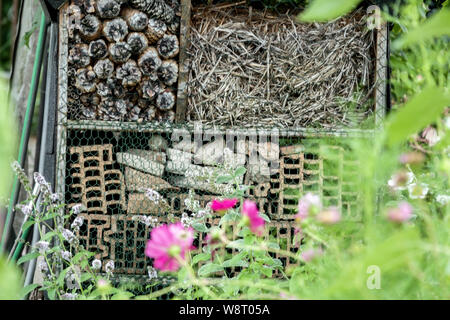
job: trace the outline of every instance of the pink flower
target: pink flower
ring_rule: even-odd
[[[258,209],[255,202],[254,202],[250,200],[245,200],[242,207],[242,213],[247,220],[248,221],[246,221],[249,226],[251,231],[257,235],[261,237],[264,231],[265,220],[259,215]]]
[[[427,126],[422,133],[422,137],[424,138],[426,142],[429,146],[433,146],[441,140],[441,139],[437,133],[437,130],[433,127],[431,126]]]
[[[316,219],[320,222],[324,224],[330,224],[328,225],[334,224],[340,221],[341,219],[341,215],[339,211],[336,207],[329,207],[329,208],[320,212],[316,217]]]
[[[301,258],[304,262],[309,262],[315,258],[323,254],[323,251],[320,249],[309,249],[304,251],[300,254]]]
[[[145,254],[149,257],[154,259],[153,266],[162,271],[177,271],[180,267],[178,259],[184,260],[186,252],[193,249],[194,232],[192,228],[185,229],[180,222],[167,225],[162,225],[151,230],[150,239],[147,243]]]
[[[217,213],[222,214],[224,213],[228,210],[234,207],[238,200],[239,199],[234,198],[232,199],[225,199],[221,201],[222,200],[213,200],[211,205],[211,209],[214,211],[219,212]]]
[[[320,197],[309,192],[299,200],[298,208],[298,212],[299,213],[294,216],[297,221],[302,220],[308,217],[313,211],[322,209],[321,208],[321,206]]]
[[[392,208],[388,210],[387,217],[390,221],[398,223],[400,223],[404,222],[408,220],[412,217],[412,213],[413,209],[411,205],[408,202],[404,201],[399,204],[397,208]]]
[[[414,179],[414,175],[412,172],[400,171],[393,175],[389,181],[388,182],[388,186],[392,188],[394,190],[402,190],[406,189],[406,186],[412,183]]]
[[[422,163],[425,159],[425,157],[423,154],[423,153],[413,151],[411,152],[405,153],[401,155],[400,155],[399,159],[400,163],[405,164],[409,164],[413,165]]]

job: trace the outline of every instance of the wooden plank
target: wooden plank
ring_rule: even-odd
[[[375,111],[375,127],[380,128],[382,124],[385,117],[386,111],[386,91],[387,69],[387,24],[383,23],[376,31],[375,72],[374,71],[375,87],[374,91]]]
[[[189,45],[189,30],[190,26],[191,4],[191,0],[181,0],[180,38],[179,71],[178,83],[177,100],[176,109],[175,122],[178,123],[184,122],[186,116],[187,102],[187,86],[189,70],[189,66],[187,53],[187,49]]]
[[[125,179],[126,187],[128,191],[142,191],[150,188],[157,191],[165,190],[174,188],[168,182],[161,178],[148,174],[139,171],[126,166],[125,173]]]

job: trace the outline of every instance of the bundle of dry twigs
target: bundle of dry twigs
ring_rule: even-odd
[[[284,15],[272,15],[266,12],[233,8],[210,8],[193,9],[190,37],[189,57],[190,69],[188,88],[188,120],[197,121],[212,125],[253,126],[275,126],[280,127],[303,126],[328,128],[357,125],[373,111],[372,99],[374,64],[374,33],[367,30],[363,12],[359,10],[346,17],[324,24],[302,24],[294,21],[295,17]]]

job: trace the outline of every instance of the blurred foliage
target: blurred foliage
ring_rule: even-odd
[[[0,300],[4,300],[19,299],[19,295],[21,290],[20,277],[20,273],[15,265],[11,263],[6,262],[6,259],[0,255]]]
[[[7,101],[8,97],[6,86],[3,82],[0,82],[0,157],[0,198],[3,198],[7,196],[7,192],[10,185],[12,174],[10,164],[13,159],[17,138],[17,135],[15,126],[15,122],[10,110],[9,110]]]
[[[2,204],[8,193],[12,176],[10,164],[14,156],[16,136],[16,132],[12,115],[8,107],[7,98],[7,91],[4,83],[0,81],[0,167],[0,201]],[[0,254],[0,300],[5,299],[18,299],[21,287],[20,282],[20,274],[17,268],[12,263],[7,263],[5,258]]]

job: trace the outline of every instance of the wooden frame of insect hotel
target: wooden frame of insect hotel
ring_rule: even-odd
[[[72,0],[60,10],[59,24],[56,188],[64,196],[68,210],[78,204],[83,205],[85,222],[78,235],[81,243],[103,261],[114,260],[116,275],[145,275],[151,262],[143,253],[152,225],[173,219],[190,222],[213,199],[230,193],[235,188],[245,188],[246,197],[253,199],[270,218],[268,237],[276,239],[286,250],[297,251],[300,242],[295,236],[293,221],[299,195],[310,191],[318,193],[326,204],[339,207],[344,215],[351,216],[358,210],[356,203],[359,196],[353,184],[359,165],[339,143],[329,143],[328,157],[317,150],[320,142],[327,138],[371,137],[386,112],[387,45],[388,41],[386,24],[370,31],[367,27],[365,8],[361,8],[342,18],[326,23],[297,23],[294,15],[254,9],[243,3],[228,3],[209,6],[191,5],[190,0]],[[246,172],[231,183],[224,176],[242,166]],[[201,250],[204,238],[201,234],[195,245]],[[213,215],[208,221],[215,225],[221,218]],[[294,263],[287,257],[278,257],[287,265]]]

